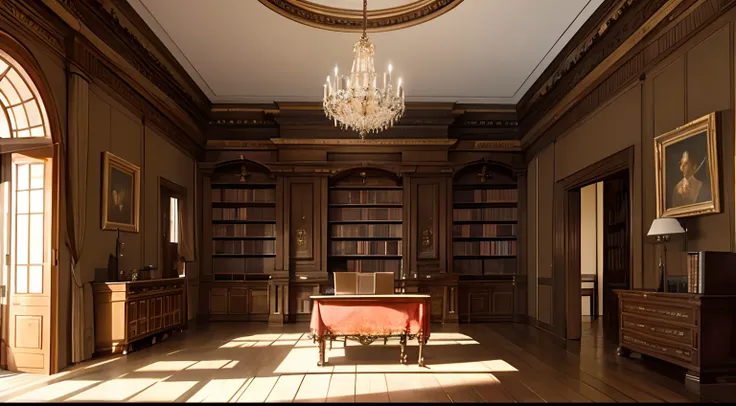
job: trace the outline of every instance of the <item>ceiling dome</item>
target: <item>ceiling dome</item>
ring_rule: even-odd
[[[363,24],[362,7],[363,0],[258,0],[263,4],[267,6],[274,11],[292,20],[311,26],[328,30],[344,32],[361,32]],[[368,14],[368,32],[378,32],[394,30],[409,27],[435,18],[450,10],[464,0],[370,0]]]

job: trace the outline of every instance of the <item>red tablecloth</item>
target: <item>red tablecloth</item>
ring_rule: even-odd
[[[429,336],[429,301],[427,297],[401,297],[401,295],[371,296],[356,296],[345,297],[337,296],[330,297],[314,298],[310,328],[313,335],[320,336],[328,332],[337,335],[383,335],[416,334],[421,331],[425,341]]]

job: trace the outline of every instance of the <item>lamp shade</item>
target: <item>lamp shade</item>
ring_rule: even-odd
[[[674,218],[658,218],[653,220],[653,221],[647,235],[650,236],[660,236],[677,234],[681,234],[686,233],[684,229],[680,224],[678,220]]]

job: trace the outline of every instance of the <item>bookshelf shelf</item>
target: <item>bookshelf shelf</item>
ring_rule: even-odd
[[[362,272],[393,272],[398,280],[402,269],[403,257],[403,188],[397,185],[396,175],[376,169],[364,168],[365,169],[348,172],[333,181],[329,188],[328,215],[329,234],[328,263],[331,272],[339,271]]]
[[[212,267],[214,279],[240,281],[254,279],[249,275],[262,275],[273,271],[276,263],[276,184],[268,182],[268,175],[263,173],[251,173],[241,182],[224,181],[240,178],[241,165],[236,165],[213,174],[211,207],[212,217]]]
[[[488,277],[502,275],[512,275],[517,273],[518,216],[518,191],[516,181],[512,174],[484,163],[469,168],[458,174],[453,183],[453,197],[452,246],[454,271],[462,276],[473,277]]]

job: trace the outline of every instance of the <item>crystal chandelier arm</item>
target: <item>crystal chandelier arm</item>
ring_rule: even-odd
[[[363,5],[363,32],[362,37],[367,37],[367,0],[364,0]]]

